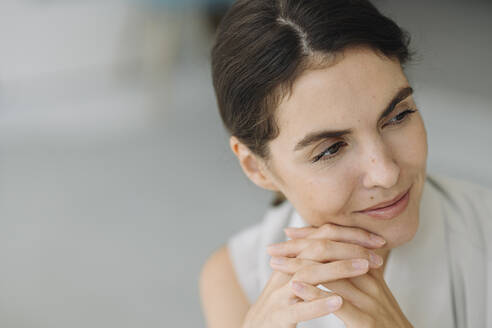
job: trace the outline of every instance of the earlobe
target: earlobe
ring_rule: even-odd
[[[258,159],[253,155],[249,154],[243,158],[240,163],[245,173],[251,181],[261,188],[274,191],[278,191],[278,190],[268,174],[262,168],[261,164]]]
[[[230,138],[230,145],[231,149],[238,159],[241,167],[243,171],[250,180],[258,186],[264,189],[275,191],[279,191],[278,190],[267,171],[259,158],[248,149],[245,145],[238,141],[236,137],[232,136]]]

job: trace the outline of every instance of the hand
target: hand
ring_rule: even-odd
[[[274,271],[258,299],[250,308],[243,323],[242,328],[295,328],[299,322],[311,320],[332,313],[340,308],[343,302],[341,297],[331,293],[323,293],[323,295],[318,295],[311,300],[303,300],[297,297],[290,286],[292,276],[278,271]],[[340,274],[340,277],[345,275]]]
[[[347,317],[356,315],[357,309],[351,304],[342,304],[342,299],[333,293],[322,291],[315,287],[319,284],[332,282],[336,283],[345,279],[360,276],[368,272],[369,263],[365,258],[371,258],[376,254],[360,246],[340,242],[333,248],[337,250],[329,258],[339,260],[334,262],[321,264],[307,259],[298,259],[300,264],[307,267],[297,267],[294,273],[274,271],[256,303],[252,305],[245,318],[242,328],[274,328],[291,328],[296,327],[297,323],[310,320],[333,313],[342,313]],[[354,230],[345,235],[348,240],[359,239],[364,244],[369,244],[373,247],[378,247],[384,244],[376,238],[371,239],[369,235]],[[307,251],[302,253],[315,259],[320,257],[316,253]],[[300,244],[304,241],[292,241],[287,245]],[[339,301],[335,302],[330,305],[327,300]],[[295,247],[290,248],[297,254]],[[294,281],[301,281],[304,283],[298,283]],[[312,296],[314,290],[317,294]]]
[[[371,267],[366,270],[367,273],[355,277],[321,283],[327,288],[335,292],[344,298],[343,306],[334,313],[350,328],[354,327],[407,328],[412,326],[400,309],[396,300],[387,286],[383,278],[382,262],[371,254],[371,250],[363,249],[362,245],[369,247],[374,247],[378,238],[371,238],[370,233],[357,228],[350,228],[329,224],[317,228],[309,227],[300,229],[292,228],[286,229],[286,234],[293,239],[284,243],[276,244],[269,249],[269,253],[274,256],[271,262],[272,267],[276,270],[293,275],[293,286],[298,287],[293,290],[296,296],[306,301],[310,301],[325,297],[326,292],[316,287],[310,281],[298,273],[303,272],[326,270],[325,267],[336,262],[329,262],[343,258],[363,258],[366,263],[373,259]],[[344,244],[348,241],[358,245]]]

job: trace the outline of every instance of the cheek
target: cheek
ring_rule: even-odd
[[[426,164],[428,148],[427,143],[427,134],[423,122],[419,116],[417,121],[406,129],[405,128],[405,133],[400,133],[391,137],[391,146],[394,157],[400,165],[410,168],[419,169],[425,168]]]
[[[331,218],[335,218],[341,215],[347,203],[351,196],[352,188],[350,170],[342,171],[334,170],[330,171],[322,169],[312,175],[303,179],[303,187],[304,191],[300,196],[300,203],[305,210],[311,213],[305,217],[309,217],[317,221],[312,223],[318,225],[328,222]]]

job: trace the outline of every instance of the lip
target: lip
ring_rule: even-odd
[[[365,214],[375,218],[386,219],[391,219],[397,216],[405,210],[409,201],[410,187],[405,193],[398,196],[394,199],[387,202],[381,203],[375,206],[368,209],[355,212],[358,213]]]

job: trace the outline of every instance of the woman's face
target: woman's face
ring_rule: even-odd
[[[276,112],[280,135],[269,143],[271,159],[267,167],[267,174],[277,189],[285,195],[308,224],[316,226],[328,223],[362,228],[386,238],[388,248],[392,248],[411,240],[418,227],[420,201],[426,174],[427,142],[425,127],[419,111],[409,112],[417,109],[407,80],[398,61],[380,56],[367,48],[350,48],[334,65],[321,69],[307,71],[297,79],[293,86],[292,93],[282,101]],[[391,219],[378,219],[365,214],[356,212],[395,198],[410,188],[409,203],[402,213]],[[346,131],[343,135],[331,136],[328,131]]]

